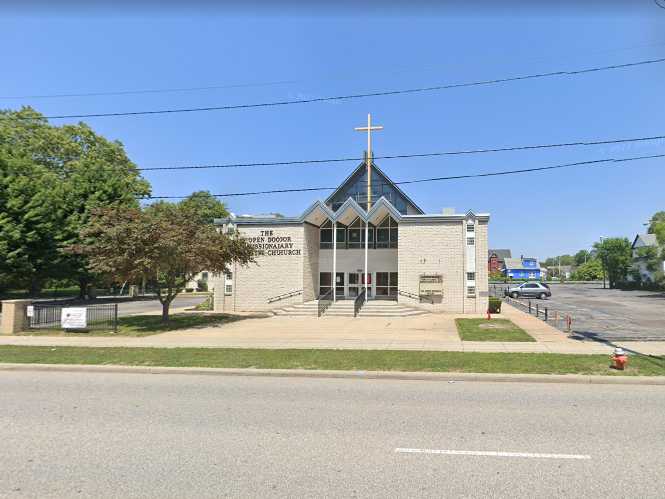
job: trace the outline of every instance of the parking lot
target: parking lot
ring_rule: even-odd
[[[572,330],[579,336],[606,341],[665,341],[665,292],[629,291],[603,289],[601,284],[551,284],[552,297],[543,302],[533,299],[533,303],[539,303],[541,308],[547,306],[549,310],[571,315],[573,319]],[[497,293],[502,293],[503,285],[496,285]]]

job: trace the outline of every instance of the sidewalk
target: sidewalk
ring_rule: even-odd
[[[401,318],[286,317],[249,318],[217,327],[207,327],[175,331],[144,337],[95,337],[82,335],[78,337],[19,336],[0,336],[0,345],[127,347],[151,347],[162,348],[195,347],[215,348],[324,349],[414,350],[431,351],[556,353],[567,354],[608,354],[617,346],[642,354],[665,355],[665,342],[626,342],[615,345],[569,339],[565,333],[509,305],[504,304],[500,315],[494,316],[511,320],[535,338],[537,342],[469,342],[460,340],[453,320],[457,317],[475,317],[471,315],[433,314]]]

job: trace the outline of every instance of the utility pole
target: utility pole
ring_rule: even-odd
[[[371,169],[372,159],[371,136],[371,132],[374,131],[383,130],[383,126],[372,126],[371,121],[371,114],[368,113],[366,127],[356,127],[355,130],[358,131],[367,132],[367,155],[366,159],[367,173],[367,202],[366,211],[368,214],[371,207]],[[364,267],[365,281],[365,299],[369,299],[368,280],[368,238],[369,232],[368,228],[369,224],[369,220],[365,220],[365,263]]]
[[[601,258],[603,273],[603,289],[606,289],[606,259],[604,250],[601,254]],[[604,237],[600,237],[601,247],[603,242]]]

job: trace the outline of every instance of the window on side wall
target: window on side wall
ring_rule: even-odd
[[[470,281],[475,281],[475,272],[468,272],[466,273],[467,277],[467,280]]]
[[[476,295],[476,287],[474,286],[467,286],[467,297],[475,297]]]
[[[475,238],[473,237],[467,237],[467,244],[468,246],[472,246],[475,245]]]
[[[225,295],[231,295],[233,292],[233,276],[232,272],[227,272],[229,273],[225,273],[225,280],[224,291]]]

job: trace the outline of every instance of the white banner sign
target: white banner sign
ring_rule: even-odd
[[[62,308],[61,317],[61,327],[65,329],[79,329],[87,327],[86,315],[86,307],[70,307],[68,308]]]
[[[27,317],[34,317],[34,306],[30,305],[31,306],[27,306],[27,308],[26,313]]]

